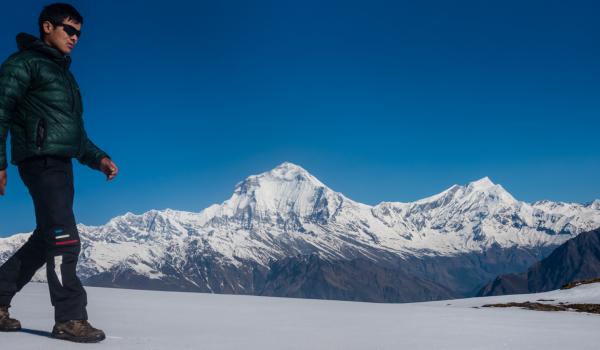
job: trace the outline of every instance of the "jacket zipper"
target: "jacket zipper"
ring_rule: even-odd
[[[71,98],[71,112],[74,113],[75,111],[75,96],[73,84],[71,80],[71,76],[69,71],[68,73],[68,70],[65,70],[70,90]]]
[[[70,88],[71,98],[71,109],[73,114],[75,113],[76,103],[76,99],[77,97],[77,102],[79,102],[79,95],[76,96],[74,88],[73,80],[72,79],[72,75],[68,69],[65,69],[65,73],[67,77],[68,83]],[[83,134],[84,134],[82,121],[80,120],[79,119],[80,131],[80,139],[78,152],[78,156],[80,155],[83,150],[84,144]]]
[[[46,136],[46,122],[44,118],[40,118],[37,123],[36,128],[36,144],[38,151],[41,150],[44,141]]]

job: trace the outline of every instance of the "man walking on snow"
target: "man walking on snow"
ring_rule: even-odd
[[[118,174],[118,169],[107,154],[99,148],[87,137],[82,118],[82,102],[78,86],[69,69],[71,61],[70,54],[80,38],[83,19],[75,8],[67,4],[57,3],[45,7],[39,17],[40,39],[25,33],[17,34],[18,52],[10,55],[0,68],[0,195],[4,195],[7,179],[6,139],[9,129],[11,134],[11,163],[17,166],[20,177],[28,189],[34,203],[36,222],[36,228],[25,244],[7,261],[0,267],[0,331],[15,331],[21,328],[20,321],[10,318],[8,311],[12,298],[29,282],[36,271],[45,263],[51,300],[55,310],[55,323],[52,333],[52,337],[79,342],[96,342],[105,339],[105,334],[89,324],[86,310],[87,295],[75,272],[81,245],[72,208],[74,193],[73,185],[72,158],[76,158],[79,162],[104,173],[109,181]]]

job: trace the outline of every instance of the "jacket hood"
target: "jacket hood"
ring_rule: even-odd
[[[16,37],[17,46],[20,51],[30,50],[34,50],[42,53],[54,61],[66,68],[69,68],[71,61],[71,57],[68,55],[64,55],[58,50],[48,45],[40,39],[32,35],[25,33],[19,33]]]

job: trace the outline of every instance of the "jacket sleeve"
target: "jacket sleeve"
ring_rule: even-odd
[[[29,66],[26,61],[10,58],[0,66],[0,170],[7,168],[6,142],[11,120],[14,114],[15,108],[17,104],[23,97],[26,93],[31,81],[31,71]]]
[[[83,144],[84,150],[78,158],[78,160],[81,164],[86,165],[93,169],[99,170],[102,158],[106,157],[110,159],[109,155],[94,144],[88,137],[84,128],[83,130],[82,137],[85,139]]]

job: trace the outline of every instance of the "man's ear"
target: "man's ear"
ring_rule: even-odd
[[[54,27],[51,22],[47,21],[44,21],[42,25],[43,30],[45,34],[50,34],[52,30]]]

